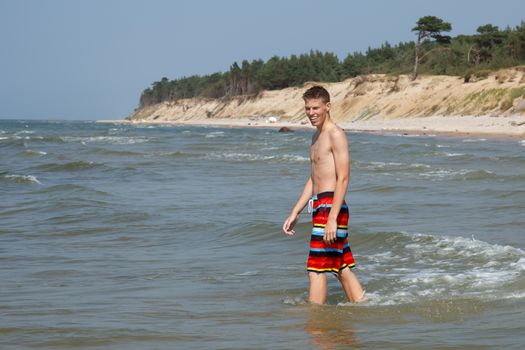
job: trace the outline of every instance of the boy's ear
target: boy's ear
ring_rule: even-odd
[[[329,111],[331,107],[331,102],[327,102],[326,105],[326,106],[328,110]]]

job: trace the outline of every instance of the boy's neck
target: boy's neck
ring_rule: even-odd
[[[327,115],[327,116],[323,122],[323,123],[317,126],[317,130],[319,133],[328,129],[332,127],[333,123],[334,124],[329,115]]]

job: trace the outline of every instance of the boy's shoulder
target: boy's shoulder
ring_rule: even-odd
[[[347,136],[345,132],[342,128],[335,124],[334,125],[334,126],[328,130],[327,131],[330,138],[334,140],[342,138],[346,139]]]

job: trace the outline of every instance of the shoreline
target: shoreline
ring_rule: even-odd
[[[366,120],[353,121],[335,120],[336,124],[348,132],[355,132],[381,135],[420,136],[426,136],[430,137],[437,136],[456,137],[460,138],[467,137],[502,139],[525,140],[525,117],[521,116],[495,117],[491,116],[434,116],[430,117],[418,117],[387,119],[374,118]],[[97,120],[96,123],[109,123],[139,125],[195,126],[230,128],[260,128],[273,129],[288,128],[292,130],[315,130],[305,119],[301,122],[287,121],[279,121],[271,123],[266,120],[245,118],[192,118],[185,120],[149,120],[145,121],[129,120]]]

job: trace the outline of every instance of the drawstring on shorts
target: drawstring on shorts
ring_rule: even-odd
[[[313,209],[313,203],[314,199],[312,198],[310,198],[308,202],[308,207],[307,209],[308,213],[312,213]]]

